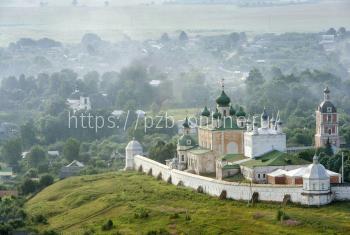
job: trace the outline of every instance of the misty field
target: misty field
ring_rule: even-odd
[[[168,184],[149,176],[136,173],[121,172],[69,178],[48,187],[27,202],[26,209],[31,216],[42,215],[48,219],[48,224],[35,227],[41,230],[54,229],[65,234],[146,234],[152,231],[164,230],[174,234],[288,234],[349,234],[350,228],[349,222],[350,203],[337,203],[319,208],[307,208],[296,206],[286,206],[285,211],[298,225],[283,224],[276,220],[276,213],[281,208],[280,204],[258,203],[254,206],[248,206],[246,202],[241,202],[229,200],[223,200],[194,192],[189,189]],[[115,227],[109,231],[102,231],[100,226],[110,219],[113,221]]]
[[[236,31],[243,31],[252,33],[293,31],[300,32],[310,31],[314,32],[328,29],[330,27],[337,27],[344,26],[350,29],[350,1],[327,1],[317,4],[311,4],[271,7],[249,8],[241,8],[231,5],[154,5],[150,6],[140,5],[135,6],[91,7],[26,7],[22,8],[10,7],[0,7],[0,46],[3,46],[22,37],[31,37],[35,38],[48,37],[67,42],[78,42],[84,33],[91,32],[97,33],[107,40],[116,41],[127,35],[134,39],[157,38],[164,32],[168,32],[172,35],[178,34],[177,30],[185,30],[193,35],[200,34],[211,34],[226,33]]]

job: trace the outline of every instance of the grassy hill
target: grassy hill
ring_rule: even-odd
[[[65,234],[92,234],[91,230],[98,234],[137,234],[146,234],[151,231],[165,230],[172,234],[319,234],[350,234],[350,203],[337,203],[320,208],[303,208],[299,206],[286,206],[285,211],[292,219],[298,221],[299,225],[283,224],[275,219],[280,204],[258,203],[254,206],[247,206],[247,203],[229,200],[222,200],[194,192],[187,188],[173,186],[157,180],[152,177],[135,173],[120,172],[70,178],[59,182],[47,188],[26,203],[26,209],[29,214],[34,215],[42,214],[48,218],[48,225],[39,225],[38,230],[54,229]],[[100,227],[109,219],[113,220],[115,228],[110,231],[103,232]]]

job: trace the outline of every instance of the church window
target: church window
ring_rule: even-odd
[[[187,140],[187,144],[190,145],[191,144],[191,140]]]
[[[260,179],[260,174],[258,174],[258,178]]]
[[[226,110],[223,110],[223,115],[226,116]]]
[[[316,184],[313,184],[312,188],[314,189],[312,190],[316,190]]]
[[[327,122],[331,122],[332,120],[332,116],[331,115],[327,115]]]
[[[266,178],[266,176],[267,175],[263,174],[263,178]]]
[[[184,161],[184,155],[181,156],[181,161]]]
[[[331,135],[332,133],[332,131],[330,127],[328,130],[328,134]]]
[[[325,188],[325,186],[323,182],[322,184],[322,190],[326,189]]]
[[[327,107],[327,112],[330,113],[332,112],[332,107]]]

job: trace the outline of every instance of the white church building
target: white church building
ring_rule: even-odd
[[[270,121],[270,119],[265,108],[261,116],[261,128],[258,127],[258,123],[255,117],[252,125],[250,120],[248,120],[247,125],[247,130],[244,134],[244,156],[251,158],[255,158],[263,155],[274,150],[285,152],[286,150],[286,134],[282,130],[282,122],[278,114],[277,121],[272,117]]]

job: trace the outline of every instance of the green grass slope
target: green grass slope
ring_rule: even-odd
[[[289,226],[276,221],[276,212],[281,206],[277,204],[258,203],[254,206],[249,207],[246,202],[241,202],[229,200],[223,200],[194,192],[189,189],[168,184],[157,180],[152,177],[135,173],[118,172],[98,175],[75,177],[58,182],[42,191],[26,203],[26,210],[31,215],[43,214],[48,218],[48,225],[39,225],[38,230],[54,229],[65,234],[83,234],[87,231],[92,231],[96,234],[132,234],[146,234],[153,230],[166,230],[173,234],[308,234],[350,234],[350,203],[337,203],[319,208],[304,208],[296,206],[287,206],[284,211],[293,219],[299,221],[299,225]],[[108,219],[113,220],[115,227],[110,231],[102,232],[101,227]],[[141,211],[149,211],[148,216],[140,216]]]

